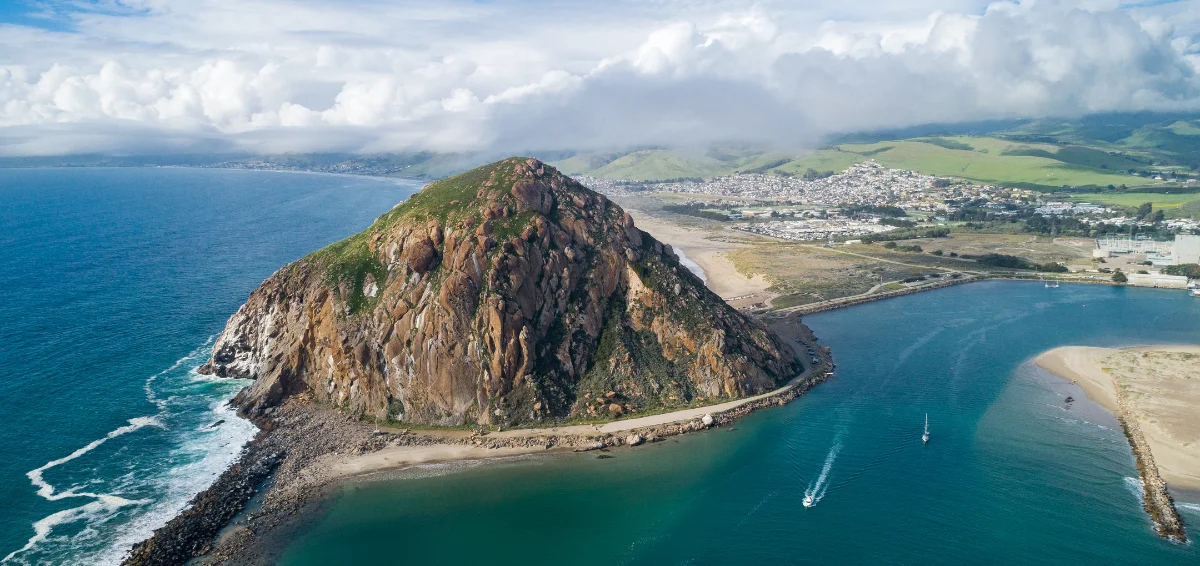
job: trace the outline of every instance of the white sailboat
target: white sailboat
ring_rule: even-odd
[[[924,432],[922,436],[922,442],[926,444],[928,443],[930,437],[928,421],[928,414],[926,414],[925,425]]]

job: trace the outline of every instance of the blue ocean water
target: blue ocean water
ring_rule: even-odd
[[[1084,395],[1028,363],[1037,353],[1061,345],[1200,344],[1200,302],[1180,291],[1071,285],[1052,290],[1031,282],[985,282],[882,301],[805,317],[823,343],[831,347],[838,365],[836,377],[787,406],[757,412],[730,427],[676,438],[635,449],[612,451],[609,460],[588,453],[518,458],[487,465],[464,463],[427,466],[348,486],[283,549],[281,563],[289,566],[346,563],[470,564],[1199,564],[1198,544],[1177,545],[1159,539],[1141,506],[1136,469],[1128,445],[1112,417],[1083,400],[1067,407],[1063,397]],[[1179,499],[1193,539],[1200,535],[1200,505]],[[927,412],[933,437],[927,446],[919,439]],[[811,509],[801,505],[806,492],[818,500]]]
[[[222,405],[244,383],[200,377],[194,371],[207,355],[211,339],[256,286],[281,265],[362,228],[418,188],[417,183],[344,176],[186,169],[0,169],[0,427],[0,564],[102,564],[118,562],[125,550],[176,514],[191,496],[208,485],[230,462],[255,429]]]

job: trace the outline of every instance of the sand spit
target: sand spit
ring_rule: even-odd
[[[1146,507],[1162,536],[1185,541],[1186,534],[1167,489],[1168,485],[1178,489],[1193,490],[1200,488],[1200,416],[1195,409],[1200,403],[1200,346],[1154,346],[1118,349],[1083,347],[1063,347],[1048,351],[1034,360],[1038,366],[1080,385],[1092,400],[1113,412],[1121,423],[1133,450],[1143,480]]]

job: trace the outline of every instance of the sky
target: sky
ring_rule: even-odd
[[[752,142],[790,148],[812,147],[831,134],[935,123],[1134,111],[1200,111],[1200,2],[1085,0],[1042,1],[906,0],[773,1],[625,0],[570,2],[539,0],[0,0],[0,155],[53,155],[77,153],[344,152],[578,150]]]

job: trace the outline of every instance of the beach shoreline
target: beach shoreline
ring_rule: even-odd
[[[244,451],[240,459],[214,485],[195,497],[186,511],[134,548],[123,563],[136,565],[177,563],[195,559],[204,564],[273,564],[284,540],[345,482],[359,481],[381,473],[449,462],[488,462],[534,455],[633,447],[678,435],[725,426],[758,409],[786,404],[833,375],[829,350],[817,346],[810,330],[795,319],[775,322],[773,326],[800,355],[804,346],[813,345],[818,361],[784,385],[763,394],[711,405],[601,423],[498,431],[439,430],[413,430],[376,426],[335,409],[316,404],[298,395],[254,420],[263,432]],[[258,504],[255,509],[244,510],[253,498]]]
[[[742,308],[761,303],[767,304],[777,295],[767,289],[773,285],[761,274],[747,276],[741,273],[727,257],[726,253],[747,247],[749,244],[712,238],[713,232],[691,228],[656,217],[634,208],[625,207],[628,213],[634,217],[636,225],[664,243],[671,245],[673,249],[682,250],[683,254],[705,273],[704,281],[707,287],[735,308]],[[731,239],[744,238],[744,234],[732,234]]]
[[[1186,540],[1186,534],[1168,488],[1190,494],[1200,489],[1200,450],[1193,441],[1200,435],[1200,419],[1190,409],[1200,398],[1199,370],[1195,362],[1200,356],[1200,346],[1184,345],[1158,345],[1115,348],[1071,346],[1055,348],[1034,358],[1035,365],[1080,387],[1091,400],[1111,412],[1120,423],[1132,450],[1143,484],[1145,506],[1161,536],[1177,540]]]

